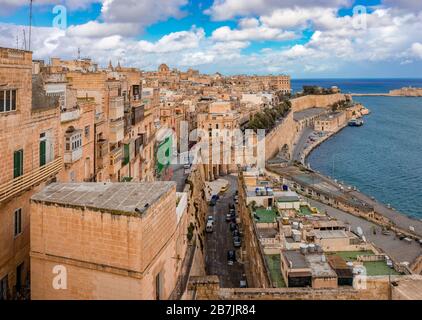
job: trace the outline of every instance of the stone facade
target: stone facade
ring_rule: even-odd
[[[29,199],[33,193],[42,188],[61,168],[60,147],[58,142],[59,128],[59,113],[56,105],[32,105],[32,53],[24,51],[0,48],[0,95],[9,92],[6,97],[12,96],[13,110],[0,112],[0,137],[1,159],[0,182],[0,279],[3,291],[0,298],[13,298],[20,290],[25,288],[29,266]],[[51,100],[39,98],[39,102]],[[40,96],[45,93],[37,92]],[[23,290],[19,293],[25,294]]]

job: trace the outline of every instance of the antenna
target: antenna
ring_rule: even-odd
[[[26,52],[27,48],[26,35],[26,32],[24,28],[23,30],[23,39],[24,37],[23,42],[23,48]]]
[[[30,0],[30,8],[29,25],[29,46],[28,44],[29,49],[27,50],[31,51],[31,44],[32,28],[32,12],[33,4],[33,0]]]
[[[78,48],[78,60],[82,59],[81,58],[81,51],[79,46]]]

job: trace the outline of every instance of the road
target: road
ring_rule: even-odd
[[[306,127],[300,134],[300,136],[298,140],[297,139],[296,144],[294,147],[292,158],[292,160],[301,161],[301,154],[305,148],[305,144],[306,144],[308,139],[310,135],[313,131],[313,129],[309,127]]]
[[[381,227],[364,219],[352,215],[337,209],[328,206],[319,202],[307,198],[307,200],[312,206],[316,207],[322,211],[325,212],[332,217],[351,225],[352,231],[356,232],[357,226],[361,227],[367,240],[375,244],[376,247],[380,248],[397,262],[407,262],[412,263],[418,256],[422,254],[422,247],[415,241],[413,241],[409,244],[404,241],[397,238],[393,232],[389,235],[383,235],[381,232]],[[373,234],[373,228],[376,228],[376,235]]]
[[[206,252],[205,256],[206,264],[206,270],[208,275],[217,275],[220,279],[220,286],[226,288],[234,288],[239,287],[241,277],[244,272],[244,267],[241,263],[237,262],[232,266],[227,265],[227,252],[230,250],[234,250],[232,234],[229,228],[229,223],[225,221],[225,216],[229,209],[228,207],[230,203],[233,203],[233,197],[238,187],[237,180],[237,176],[229,175],[220,178],[230,181],[230,186],[227,192],[220,196],[216,206],[210,207],[208,215],[212,215],[215,221],[213,233],[207,233],[206,240]],[[239,256],[239,252],[237,252],[237,260]]]
[[[173,181],[177,183],[176,190],[177,188],[177,192],[183,192],[186,183],[185,183],[188,176],[189,175],[187,171],[185,170],[183,165],[175,164],[174,164],[170,166],[170,167],[172,171],[171,181]]]

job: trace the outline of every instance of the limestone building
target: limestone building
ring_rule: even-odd
[[[63,161],[60,156],[59,135],[60,116],[57,99],[47,96],[42,87],[42,83],[36,75],[32,80],[32,53],[14,49],[0,48],[0,144],[1,150],[0,191],[0,300],[14,298],[18,295],[25,296],[27,292],[27,277],[29,270],[29,223],[30,217],[29,200],[31,196],[39,190],[61,170]]]
[[[31,298],[36,300],[65,299],[145,299],[149,300],[168,299],[174,291],[179,278],[182,274],[182,267],[188,245],[186,233],[188,216],[186,198],[183,202],[183,194],[176,194],[176,184],[172,182],[153,182],[149,183],[93,183],[53,184],[32,197],[31,214]],[[54,285],[55,269],[58,265],[66,274],[66,288],[58,290]]]

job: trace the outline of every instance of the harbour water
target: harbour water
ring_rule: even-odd
[[[360,102],[371,110],[371,114],[365,117],[365,124],[361,127],[347,127],[314,150],[309,156],[307,161],[313,169],[338,180],[357,187],[362,192],[384,203],[389,204],[400,212],[416,219],[422,219],[422,98],[392,97],[363,97],[354,97],[354,100]]]

